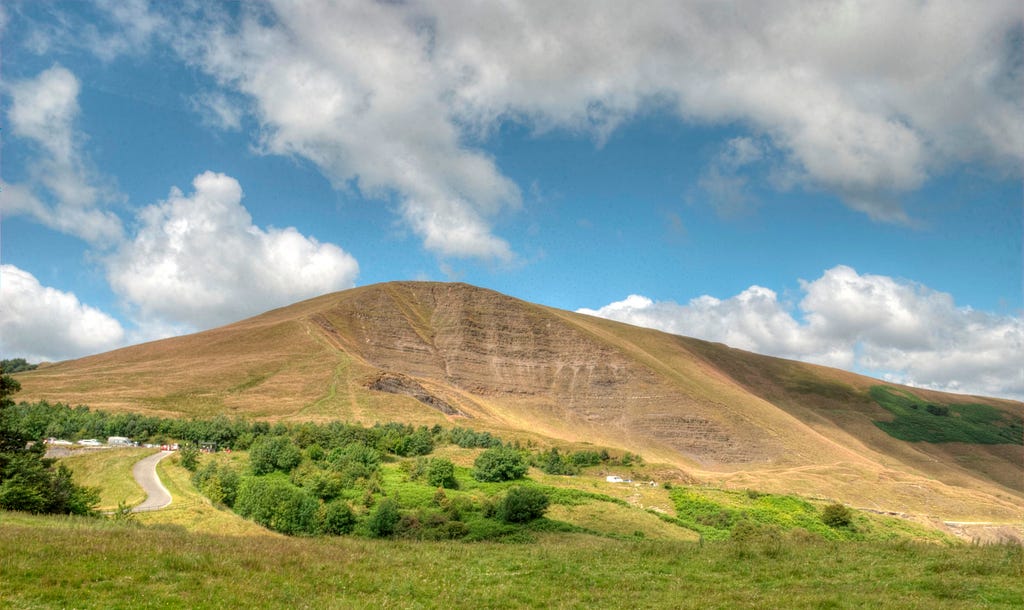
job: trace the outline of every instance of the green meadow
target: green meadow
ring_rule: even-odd
[[[895,542],[828,541],[800,536],[786,536],[777,544],[730,540],[703,543],[642,539],[625,540],[575,533],[536,533],[531,543],[481,543],[374,540],[356,537],[298,538],[268,534],[235,536],[201,533],[170,525],[145,526],[83,518],[30,516],[8,512],[0,517],[0,605],[6,608],[351,608],[355,607],[410,608],[552,607],[557,608],[765,608],[1020,608],[1024,603],[1020,546],[980,546]]]

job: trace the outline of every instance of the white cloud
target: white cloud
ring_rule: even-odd
[[[509,244],[491,233],[488,219],[503,208],[519,204],[519,189],[499,172],[491,157],[464,147],[445,100],[447,81],[438,75],[429,55],[428,40],[408,22],[401,7],[382,4],[327,5],[310,3],[279,5],[276,22],[270,24],[264,14],[248,16],[237,32],[214,31],[202,39],[198,61],[225,84],[251,96],[262,126],[261,147],[268,153],[303,156],[313,161],[339,188],[351,183],[370,196],[398,195],[400,215],[428,249],[443,256],[465,256],[509,262],[513,257]]]
[[[8,88],[11,100],[8,116],[12,134],[33,143],[39,149],[31,165],[29,184],[5,184],[4,210],[12,214],[23,213],[54,229],[74,235],[94,244],[108,245],[120,239],[123,230],[118,216],[101,208],[101,201],[113,199],[113,195],[88,168],[80,150],[80,135],[74,130],[74,123],[79,111],[77,100],[80,87],[77,78],[62,66],[55,66],[30,79],[13,83]],[[46,193],[51,203],[46,203],[40,192]]]
[[[656,302],[637,294],[595,310],[582,308],[580,312],[683,335],[718,341],[743,349],[867,372],[907,384],[943,390],[1023,398],[1024,390],[1024,318],[1001,316],[956,306],[951,296],[922,285],[878,275],[860,274],[847,266],[836,266],[812,282],[800,281],[804,296],[796,308],[780,301],[773,291],[756,285],[724,301],[710,296],[701,296],[684,305],[671,302]]]
[[[262,229],[253,225],[251,216],[241,203],[242,190],[235,178],[207,171],[193,179],[194,193],[188,196],[173,188],[167,201],[143,209],[139,215],[139,231],[107,260],[109,282],[114,290],[134,308],[140,320],[147,325],[153,321],[171,328],[205,328],[230,322],[309,297],[353,286],[359,268],[355,259],[338,247],[300,234],[296,229]]]
[[[205,123],[214,127],[225,130],[239,130],[244,113],[240,107],[221,92],[202,92],[193,96],[190,101],[194,110],[200,113]]]
[[[74,294],[41,285],[33,275],[12,265],[0,265],[0,352],[6,357],[24,357],[32,361],[56,361],[113,349],[123,344],[125,332],[117,321],[103,312],[80,302]]]
[[[401,196],[403,217],[431,249],[444,255],[508,258],[508,244],[491,234],[489,220],[496,209],[519,202],[518,191],[487,156],[466,143],[494,131],[503,120],[521,121],[537,130],[570,129],[605,138],[616,126],[652,105],[673,108],[682,119],[704,123],[741,122],[766,137],[803,184],[837,193],[851,206],[881,220],[905,220],[898,195],[915,189],[946,163],[978,160],[1014,170],[1024,156],[1024,130],[1018,93],[1024,77],[1014,59],[1021,19],[1014,2],[971,3],[954,1],[923,4],[908,1],[877,4],[780,2],[741,10],[722,4],[651,3],[642,12],[622,3],[459,3],[430,1],[394,4],[269,2],[269,11],[253,9],[238,27],[223,26],[203,35],[196,56],[202,67],[255,100],[267,151],[309,157],[338,184],[353,180],[369,192],[394,190]],[[744,198],[741,176],[736,172],[705,184],[728,201]]]
[[[161,38],[234,93],[247,95],[260,126],[259,145],[266,153],[305,156],[340,188],[354,185],[369,195],[397,199],[397,212],[428,249],[446,258],[463,256],[508,261],[514,257],[508,242],[493,233],[497,212],[520,205],[520,190],[477,145],[509,121],[540,132],[556,129],[588,134],[601,143],[621,124],[655,107],[695,124],[733,124],[749,130],[787,185],[824,190],[875,219],[898,222],[909,220],[899,200],[954,163],[980,163],[1016,174],[1024,157],[1024,124],[1020,97],[1024,76],[1018,62],[1022,16],[1013,0],[976,3],[963,0],[805,3],[794,0],[745,6],[717,3],[649,2],[641,12],[625,3],[587,1],[472,3],[426,0],[398,3],[269,1],[243,4],[235,17],[217,6],[194,5],[180,12],[166,4],[105,5],[133,42]],[[749,205],[747,160],[728,166],[712,160],[701,185],[726,212]],[[223,126],[238,125],[237,109],[212,96],[204,104]]]

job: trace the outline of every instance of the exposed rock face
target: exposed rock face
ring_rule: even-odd
[[[430,393],[420,384],[408,376],[396,373],[383,372],[367,382],[366,387],[373,390],[394,394],[411,396],[422,403],[438,410],[447,415],[467,416],[467,414],[459,410],[440,398]]]
[[[715,414],[717,406],[695,398],[612,345],[559,318],[546,309],[487,290],[459,284],[397,283],[339,302],[336,308],[315,317],[315,324],[331,337],[348,336],[346,347],[390,375],[382,375],[374,389],[410,395],[443,411],[454,408],[426,392],[411,377],[439,381],[478,396],[506,400],[520,399],[548,405],[548,409],[584,426],[619,427],[653,438],[697,460],[740,462],[769,459],[776,449],[762,437],[729,431]]]

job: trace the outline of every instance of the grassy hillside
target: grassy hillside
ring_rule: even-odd
[[[878,381],[832,369],[757,355],[714,344],[540,306],[462,284],[396,283],[364,287],[320,297],[211,331],[136,346],[17,374],[24,390],[18,398],[88,404],[93,407],[174,416],[238,415],[276,421],[400,421],[425,425],[471,422],[472,427],[539,444],[588,442],[632,452],[686,473],[686,477],[719,485],[831,498],[860,506],[963,520],[1019,520],[1024,497],[1020,445],[1013,443],[1024,405],[1010,401],[960,397],[907,389],[899,390],[924,404],[953,405],[969,402],[990,410],[1003,425],[1003,443],[979,445],[975,436],[939,443],[886,433],[902,421],[870,394]]]

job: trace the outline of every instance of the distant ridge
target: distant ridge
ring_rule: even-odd
[[[493,291],[460,283],[392,282],[328,294],[209,331],[124,348],[17,374],[24,389],[18,399],[59,401],[110,410],[146,412],[167,416],[210,417],[221,414],[283,420],[400,421],[470,426],[550,444],[592,444],[632,451],[692,478],[732,486],[807,494],[838,499],[858,506],[959,519],[1018,519],[1024,500],[1021,445],[909,442],[890,437],[875,422],[894,418],[869,395],[869,389],[884,382],[834,369],[749,353],[716,344],[528,303]],[[1024,414],[1024,403],[900,388],[911,395],[940,404],[979,403],[1017,419]]]

